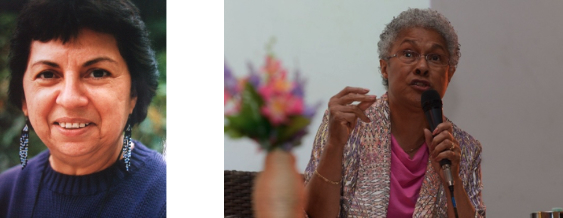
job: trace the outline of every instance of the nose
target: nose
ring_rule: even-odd
[[[63,84],[62,89],[56,99],[56,103],[66,108],[72,108],[83,107],[88,104],[88,100],[85,95],[85,91],[83,86],[81,83],[79,78],[73,78],[65,77]]]
[[[420,56],[422,57],[418,58],[416,65],[415,74],[423,76],[428,76],[429,72],[429,69],[427,61],[425,56]]]

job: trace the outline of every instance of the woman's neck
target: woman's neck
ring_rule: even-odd
[[[52,152],[49,157],[49,163],[54,171],[67,175],[86,175],[101,171],[109,167],[114,164],[116,160],[123,158],[119,155],[123,146],[115,144],[117,145],[113,147],[109,150],[100,150],[91,154],[77,157],[71,157],[65,156],[61,154],[56,154]]]
[[[407,153],[416,151],[425,141],[423,129],[428,127],[428,123],[422,110],[422,109],[410,107],[406,107],[402,105],[395,104],[391,101],[389,101],[390,113],[391,128],[391,132],[396,139],[399,144]]]

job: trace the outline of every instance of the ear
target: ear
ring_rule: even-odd
[[[388,79],[387,66],[388,66],[386,61],[382,59],[380,59],[380,67],[381,73],[383,77],[383,78]]]
[[[448,72],[448,84],[451,80],[451,79],[453,76],[456,70],[456,67],[452,66],[450,66]]]
[[[131,97],[130,104],[129,114],[132,114],[135,107],[136,106],[137,96],[133,97]]]
[[[25,116],[27,117],[28,115],[28,111],[27,104],[25,100],[26,99],[22,99],[22,110]]]

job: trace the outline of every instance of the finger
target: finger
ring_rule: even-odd
[[[435,161],[438,162],[442,160],[443,159],[447,159],[453,162],[455,162],[460,158],[458,158],[456,153],[453,151],[448,150],[440,153],[435,157],[434,158]]]
[[[357,105],[360,110],[364,111],[368,108],[374,103],[377,101],[377,96],[374,95],[375,98],[372,100],[367,101],[363,101],[361,102]]]
[[[455,148],[455,144],[452,140],[448,139],[442,141],[435,146],[435,148],[431,154],[432,157],[436,157],[437,156],[441,153],[447,151],[451,151],[453,147],[454,148]]]
[[[360,109],[357,105],[343,105],[345,106],[335,107],[336,110],[340,110],[342,112],[348,113],[352,113],[354,114],[363,121],[366,122],[371,122],[371,120],[365,115],[364,111]]]
[[[363,111],[356,105],[335,105],[331,108],[332,112],[333,113],[337,113],[337,112],[354,114],[354,115],[363,120],[366,122],[370,122],[369,118],[365,115],[364,111]]]
[[[357,114],[351,113],[342,113],[341,115],[342,119],[343,119],[349,123],[354,125],[351,125],[352,129],[353,128],[355,127],[355,124],[358,118],[356,115]]]
[[[432,144],[432,134],[429,129],[425,128],[423,129],[424,133],[425,141],[429,150],[430,155],[434,149],[434,146]]]
[[[356,122],[358,118],[354,113],[348,113],[339,111],[335,113],[335,115],[334,119],[340,123],[341,123],[345,122],[347,127],[354,128],[356,123]]]
[[[365,94],[369,92],[370,90],[365,88],[357,87],[350,87],[348,86],[346,87],[334,96],[339,98],[348,94],[349,93],[354,93]]]
[[[450,122],[446,121],[440,123],[432,133],[434,134],[432,135],[437,135],[439,133],[444,131],[453,132],[453,126]]]
[[[436,129],[433,133],[433,139],[432,143],[436,146],[437,145],[441,142],[447,139],[454,141],[454,138],[452,133],[451,132],[451,124],[449,123],[441,123]]]
[[[447,140],[453,141],[453,135],[448,131],[443,131],[433,135],[432,143],[435,145],[437,145],[441,143],[442,141]]]
[[[339,98],[337,102],[340,104],[350,104],[354,102],[365,102],[374,101],[376,100],[376,96],[374,95],[370,95],[354,93],[348,93],[348,94]]]

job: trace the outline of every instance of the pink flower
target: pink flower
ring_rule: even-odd
[[[291,89],[292,85],[292,84],[286,81],[280,80],[278,81],[272,81],[268,83],[263,86],[259,87],[258,92],[263,98],[267,100],[268,99],[276,95],[279,95],[288,94]]]
[[[230,94],[229,93],[225,87],[224,92],[224,105],[227,105],[227,102],[232,98]]]
[[[266,58],[266,63],[264,67],[261,69],[265,72],[269,74],[274,74],[278,72],[283,70],[281,66],[281,62],[270,55],[269,54]]]
[[[261,109],[262,114],[267,117],[270,122],[275,126],[282,124],[286,124],[290,116],[294,115],[298,115],[302,113],[304,108],[303,101],[301,98],[298,98],[289,94],[283,95],[277,95],[273,96],[266,100],[265,105]]]

